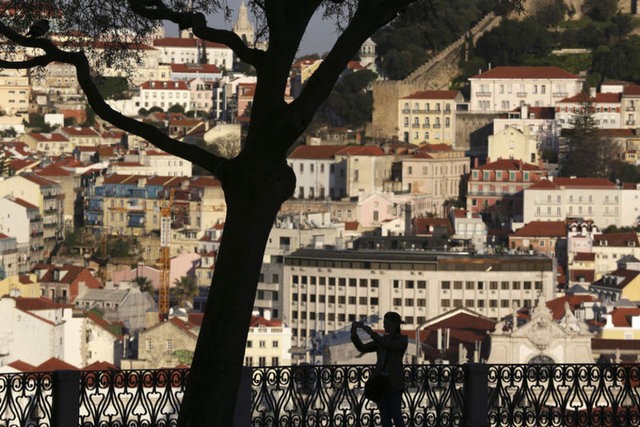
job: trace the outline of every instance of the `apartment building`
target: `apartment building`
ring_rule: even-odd
[[[43,222],[43,218],[38,207],[22,199],[10,196],[6,196],[0,199],[0,232],[4,233],[10,236],[15,237],[18,251],[18,268],[19,272],[23,273],[30,270],[33,265],[44,260]]]
[[[419,144],[423,142],[437,144],[442,143],[451,146],[455,144],[455,118],[456,104],[464,101],[464,97],[459,91],[449,90],[432,90],[417,92],[405,97],[400,98],[398,108],[399,113],[398,122],[398,138],[406,143]]]
[[[620,127],[636,129],[640,124],[640,85],[627,85],[622,88],[621,109],[621,125]]]
[[[625,264],[625,268],[640,271],[640,265],[637,261],[640,257],[640,243],[637,233],[631,231],[629,232],[622,232],[601,234],[593,236],[593,243],[591,251],[594,255],[594,277],[597,280],[615,270],[620,268],[619,263]],[[640,301],[640,293],[638,293],[638,298]]]
[[[472,169],[467,188],[467,210],[473,213],[484,213],[495,218],[499,217],[504,221],[510,217],[519,218],[523,215],[523,202],[522,195],[524,190],[539,181],[548,174],[546,170],[536,165],[513,159],[500,159]]]
[[[31,88],[28,76],[20,71],[3,70],[3,72],[0,76],[0,110],[6,115],[15,115],[19,113],[24,113],[28,112],[31,93]]]
[[[510,127],[497,132],[488,137],[488,157],[492,159],[497,158],[513,159],[528,163],[536,164],[539,160],[538,138],[529,132],[528,126],[522,130]]]
[[[224,44],[205,41],[195,38],[187,38],[166,37],[153,40],[153,46],[160,52],[159,62],[169,64],[181,63],[182,64],[191,64],[200,63],[202,58],[206,55],[207,63],[215,65],[221,69],[228,70],[232,70],[234,58],[232,50]]]
[[[611,225],[620,226],[634,226],[640,214],[640,191],[636,185],[630,186],[624,189],[603,178],[549,177],[538,182],[524,190],[523,218],[525,223],[533,221],[546,221],[563,220],[567,218],[580,218],[594,221],[600,228],[605,228]]]
[[[169,81],[171,80],[157,81],[147,81],[139,85],[140,93],[139,97],[140,107],[148,110],[153,107],[158,107],[167,110],[174,105],[178,105],[182,107],[184,111],[190,111],[191,107],[191,92],[186,81]]]
[[[567,226],[565,221],[532,221],[509,236],[509,248],[514,251],[525,252],[533,251],[535,253],[558,259],[563,266],[567,255]]]
[[[470,102],[470,111],[491,113],[500,112],[507,112],[521,105],[529,105],[535,107],[553,107],[558,101],[575,96],[582,92],[584,79],[557,67],[551,66],[532,67],[528,66],[514,67],[510,66],[496,67],[469,78],[471,87]]]
[[[343,145],[300,145],[288,156],[287,161],[296,174],[297,186],[294,192],[294,197],[301,199],[338,199],[346,195],[346,159],[337,160],[336,155],[348,147]]]
[[[470,160],[465,155],[465,151],[454,149],[449,145],[442,143],[440,144],[422,144],[414,153],[402,157],[399,162],[392,164],[391,181],[402,183],[402,192],[432,196],[436,208],[435,213],[441,214],[442,207],[446,199],[457,199],[460,194],[460,186],[462,181],[470,171]]]
[[[552,107],[532,107],[528,105],[522,105],[498,118],[494,119],[493,124],[493,134],[496,135],[501,133],[507,129],[516,129],[522,132],[522,134],[532,137],[536,140],[540,150],[557,150],[559,146],[559,140],[561,128],[557,124],[555,118],[555,109]],[[497,158],[501,155],[498,155],[489,153],[489,158]],[[501,157],[505,158],[510,157],[503,155]]]
[[[490,318],[497,319],[512,313],[515,307],[533,307],[540,291],[549,299],[554,295],[555,268],[551,259],[537,256],[491,257],[432,252],[359,250],[343,251],[301,249],[286,257],[283,271],[284,317],[292,326],[293,346],[304,350],[310,347],[311,339],[348,326],[352,322],[374,314],[382,315],[389,310],[397,311],[407,323],[407,328],[416,328],[427,320],[456,307],[466,307]]]
[[[34,132],[32,133],[25,133],[19,136],[18,140],[27,144],[32,151],[40,153],[47,156],[58,156],[64,154],[71,154],[75,147],[68,138],[60,133],[40,133]]]
[[[391,174],[391,167],[396,158],[392,155],[386,154],[379,146],[349,146],[335,154],[337,161],[346,161],[346,197],[357,197],[359,193],[369,194],[374,192],[383,190],[384,182]]]
[[[143,175],[150,176],[152,175],[174,177],[191,177],[192,173],[192,163],[187,160],[165,152],[160,150],[150,150],[140,149],[139,151],[125,155],[123,161],[115,162],[110,165],[109,172],[121,175]]]
[[[269,319],[259,316],[252,316],[246,346],[244,360],[244,366],[260,366],[258,367],[271,366],[275,367],[291,365],[291,328],[285,325],[282,320],[274,319]]]
[[[63,237],[64,220],[63,211],[63,206],[65,195],[60,184],[52,180],[45,178],[33,173],[24,173],[26,174],[12,176],[4,180],[0,186],[0,196],[10,195],[16,198],[19,198],[39,208],[42,219],[43,235],[45,250],[44,256],[49,256],[48,251],[52,250],[58,238]]]
[[[574,127],[573,121],[576,115],[583,114],[586,108],[590,109],[597,128],[602,129],[617,129],[622,127],[621,103],[622,94],[618,93],[596,93],[593,90],[590,94],[580,93],[574,96],[563,99],[557,102],[555,108],[556,110],[555,115],[556,121],[561,128],[566,129],[570,129]]]
[[[84,147],[82,146],[96,147],[103,142],[100,134],[92,128],[88,127],[62,127],[59,131],[63,136],[69,140],[74,148],[77,146]]]

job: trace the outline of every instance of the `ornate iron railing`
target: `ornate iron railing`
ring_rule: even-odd
[[[491,426],[640,426],[640,365],[550,365],[489,365],[489,394],[488,411]]]
[[[85,427],[115,427],[156,426],[161,427],[177,425],[177,418],[189,371],[184,369],[162,369],[154,370],[100,371],[85,371],[80,374],[80,426]]]
[[[363,396],[364,385],[371,372],[371,366],[316,366],[307,365],[294,367],[254,368],[252,378],[251,426],[364,426],[381,424],[376,405]],[[434,426],[454,426],[463,424],[463,400],[464,370],[462,366],[428,365],[405,366],[405,380],[407,388],[403,397],[403,416],[407,425]]]
[[[403,416],[407,426],[448,426],[471,425],[512,426],[640,426],[640,364],[598,365],[493,365],[469,364],[465,365],[409,365],[405,367],[406,390],[403,396]],[[174,426],[190,371],[182,369],[103,371],[68,371],[0,374],[0,427],[101,427]],[[252,368],[250,391],[240,403],[246,425],[274,427],[280,426],[380,426],[380,417],[375,404],[363,397],[364,384],[371,373],[371,366],[356,365],[304,366]]]
[[[50,427],[52,415],[53,372],[30,372],[28,373],[12,373],[0,375],[0,425],[4,427]]]

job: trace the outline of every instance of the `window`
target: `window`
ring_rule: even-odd
[[[402,302],[402,299],[400,298],[394,298],[393,301],[393,305],[396,306],[401,306]]]
[[[252,341],[250,340],[248,340],[246,344],[247,349],[248,348],[252,348]]]
[[[469,281],[465,282],[465,289],[469,290],[473,290],[474,288],[474,282],[472,281]]]
[[[463,282],[461,281],[454,281],[453,285],[453,289],[462,289],[462,286]]]
[[[497,290],[498,288],[498,282],[496,281],[491,281],[489,285],[489,289],[493,290]]]
[[[445,308],[449,308],[450,306],[450,300],[446,299],[442,299],[444,300],[441,300],[441,307]]]
[[[271,366],[279,366],[279,358],[277,356],[273,356],[271,360]]]
[[[448,281],[442,281],[441,284],[441,289],[450,289],[450,282]],[[395,288],[395,284],[396,280],[394,280],[394,286]]]
[[[500,304],[501,308],[509,308],[510,304],[509,306],[509,300],[501,300]]]

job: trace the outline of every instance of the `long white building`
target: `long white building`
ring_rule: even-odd
[[[640,216],[640,186],[635,184],[618,186],[604,178],[576,178],[550,177],[532,185],[524,190],[523,203],[523,214],[524,224],[533,221],[548,221],[563,220],[567,218],[580,218],[593,221],[601,228],[605,228],[611,225],[620,226],[634,226]]]
[[[283,272],[283,317],[292,327],[294,351],[301,361],[313,338],[346,327],[352,322],[374,314],[382,316],[390,309],[399,313],[409,328],[416,328],[430,319],[456,307],[465,307],[488,317],[497,319],[512,313],[516,307],[533,307],[540,291],[549,299],[554,295],[555,268],[551,259],[539,256],[485,257],[446,253],[430,253],[414,251],[341,251],[302,249],[286,257]],[[381,324],[373,326],[381,328]]]

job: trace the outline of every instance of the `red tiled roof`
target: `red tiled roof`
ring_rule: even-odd
[[[18,172],[22,170],[31,166],[32,167],[40,163],[40,161],[38,160],[17,159],[13,159],[10,164],[10,168],[15,171]]]
[[[610,350],[614,352],[619,349],[620,350],[635,350],[640,351],[640,340],[636,339],[627,340],[623,339],[614,339],[592,338],[591,343],[592,350]]]
[[[467,212],[465,209],[459,208],[460,209],[455,209],[452,211],[455,218],[466,218],[467,216]],[[479,214],[474,212],[471,216],[473,217],[471,218],[480,218],[480,216]]]
[[[344,221],[345,227],[345,231],[357,231],[359,226],[359,222],[357,221],[346,221],[345,223]]]
[[[44,168],[36,170],[36,173],[41,176],[54,176],[58,177],[65,176],[70,176],[74,174],[68,170],[58,166],[52,164]]]
[[[23,207],[30,209],[39,209],[38,207],[20,198],[14,198],[12,201],[17,204]]]
[[[447,231],[447,235],[453,235],[455,231],[449,219],[447,218],[414,218],[413,221],[414,232],[417,234],[431,234],[430,227],[444,227]]]
[[[335,154],[348,147],[344,145],[300,145],[294,149],[294,151],[287,157],[290,159],[306,159],[329,160],[334,158]]]
[[[631,231],[629,232],[623,232],[602,234],[594,236],[593,246],[600,246],[601,244],[600,242],[606,242],[606,246],[610,246],[623,247],[631,246],[640,247],[640,242],[639,242],[637,233]]]
[[[595,253],[585,252],[579,252],[574,256],[573,260],[576,261],[595,261]]]
[[[87,268],[73,265],[53,266],[53,265],[48,267],[48,271],[41,277],[40,281],[42,282],[71,283]],[[55,279],[55,271],[60,272],[60,279],[58,280]]]
[[[34,371],[35,370],[35,366],[25,362],[21,360],[15,360],[7,365],[19,371],[24,372]]]
[[[595,131],[596,135],[605,138],[605,137],[614,138],[630,138],[635,137],[635,129],[596,129]]]
[[[42,142],[46,141],[53,142],[68,142],[69,140],[63,135],[59,133],[31,133],[27,135],[29,135],[37,141],[42,141]]]
[[[637,96],[640,95],[640,85],[636,85],[634,84],[632,85],[628,85],[624,86],[623,91],[623,95]]]
[[[173,47],[194,48],[198,46],[199,39],[193,38],[167,37],[155,39],[152,44],[157,47]],[[229,49],[227,46],[221,43],[218,43],[206,41],[205,44],[207,48],[214,48]]]
[[[57,358],[51,358],[36,367],[35,366],[34,370],[39,371],[46,371],[67,370],[78,370],[77,367]]]
[[[608,273],[603,277],[593,284],[609,288],[623,289],[640,274],[639,271],[623,269],[619,269],[612,272]],[[621,278],[612,283],[608,283],[607,280],[608,277]]]
[[[212,177],[206,176],[200,176],[193,178],[190,182],[190,187],[200,188],[211,187],[220,187],[221,185],[220,181]]]
[[[119,369],[116,365],[105,361],[97,361],[93,363],[84,367],[83,370],[100,371],[120,370]]]
[[[598,301],[597,297],[590,295],[583,295],[567,295],[547,301],[546,304],[551,311],[553,315],[554,320],[558,321],[565,316],[565,302],[569,303],[569,307],[573,310],[580,307],[582,303],[587,302],[593,302]]]
[[[113,174],[105,177],[103,183],[106,184],[136,184],[140,178],[146,178],[145,176],[131,175],[125,175]]]
[[[341,150],[336,153],[336,155],[357,156],[381,156],[385,154],[381,148],[377,146],[358,146],[352,145],[354,146],[347,146]]]
[[[640,308],[636,307],[617,307],[611,312],[613,325],[617,327],[632,327],[632,322],[631,318],[640,315]]]
[[[21,297],[15,297],[16,308],[23,311],[29,311],[48,310],[61,308],[66,307],[74,307],[66,305],[53,302],[52,300],[44,297],[33,298]]]
[[[30,277],[26,275],[20,275],[19,274],[18,279],[21,284],[31,284],[35,282],[31,281]]]
[[[195,73],[197,74],[202,73],[221,73],[221,71],[216,65],[212,64],[179,64],[171,63],[171,71],[175,73]]]
[[[61,131],[71,136],[81,136],[96,137],[100,135],[92,128],[86,127],[62,127]]]
[[[564,98],[556,103],[582,103],[586,102],[603,103],[620,103],[621,98],[621,94],[617,93],[596,93],[595,96],[590,96],[589,94],[582,92],[572,97]]]
[[[564,221],[531,221],[511,235],[513,236],[522,237],[566,237],[567,233],[566,226]]]
[[[613,189],[616,188],[615,184],[604,178],[581,178],[559,177],[555,177],[553,180],[543,179],[531,185],[527,190],[548,189],[555,189],[560,187],[571,188],[609,188]]]
[[[282,321],[277,319],[269,320],[268,320],[261,316],[252,316],[250,323],[250,327],[257,327],[261,326],[272,327],[278,327],[282,326]]]
[[[571,281],[576,282],[580,282],[582,278],[582,280],[589,283],[593,282],[595,278],[595,271],[587,269],[570,269],[570,277]]]
[[[24,174],[26,175],[22,175],[22,177],[42,187],[46,187],[58,185],[56,182],[34,174]]]
[[[412,94],[401,98],[410,100],[415,99],[435,99],[452,100],[456,98],[460,92],[455,90],[429,90],[423,91],[416,92]]]
[[[538,67],[532,66],[500,66],[471,77],[471,79],[549,79],[580,79],[577,75],[572,74],[558,67],[552,66],[542,66]]]
[[[519,160],[515,159],[499,159],[493,162],[489,163],[482,166],[478,167],[478,170],[502,170],[500,171],[509,170],[540,171],[544,170],[536,165],[523,162]]]

